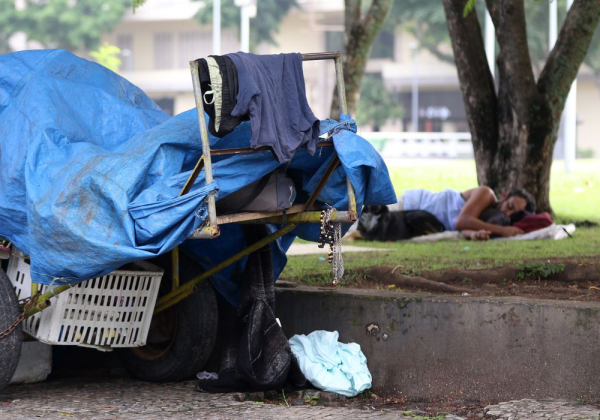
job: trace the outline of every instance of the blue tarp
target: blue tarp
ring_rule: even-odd
[[[206,187],[202,172],[189,195],[177,196],[202,152],[195,108],[171,118],[159,109],[140,89],[103,67],[61,50],[22,51],[0,56],[0,235],[31,256],[31,273],[34,281],[45,284],[74,283],[105,274],[131,261],[152,258],[179,245],[206,268],[218,263],[246,246],[241,226],[223,226],[221,236],[214,240],[185,240],[206,218],[206,196],[213,190],[220,199],[282,166],[267,152],[214,159],[215,182]],[[369,143],[349,130],[342,129],[332,137],[342,164],[318,199],[340,209],[347,209],[345,173],[356,188],[357,204],[393,204],[395,196],[385,164]],[[310,194],[333,156],[330,148],[319,148],[313,157],[301,148],[286,169],[301,188],[299,196]],[[277,275],[286,264],[285,252],[296,236],[315,241],[320,233],[317,225],[304,225],[272,244]],[[240,293],[234,274],[246,263],[242,261],[218,274],[212,280],[216,288],[235,304]],[[250,123],[242,123],[234,132],[222,139],[210,137],[212,148],[248,146],[250,139]],[[322,122],[323,131],[336,130],[352,125],[350,120],[341,124],[328,120]]]

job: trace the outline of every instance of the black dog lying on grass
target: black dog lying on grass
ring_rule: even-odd
[[[371,241],[395,241],[404,240],[419,236],[437,233],[446,231],[443,225],[433,214],[426,211],[420,210],[392,211],[386,206],[365,206],[359,220],[356,233],[350,236],[350,240],[360,238]],[[525,217],[527,212],[518,212],[509,217],[496,208],[490,207],[482,212],[479,219],[487,223],[502,226],[509,226]],[[465,235],[465,239],[478,239],[469,234]],[[499,235],[491,235],[492,239]]]
[[[445,229],[442,223],[432,214],[426,211],[420,210],[394,211],[390,211],[387,206],[365,206],[359,219],[357,229],[364,239],[372,241],[395,241],[408,239],[419,236],[435,233],[443,232]]]

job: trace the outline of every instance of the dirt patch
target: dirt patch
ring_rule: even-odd
[[[470,296],[518,296],[530,298],[587,301],[600,301],[600,256],[597,260],[579,263],[571,259],[557,259],[523,264],[518,266],[480,269],[466,269],[454,268],[435,271],[413,270],[398,266],[389,265],[347,270],[346,278],[355,279],[347,283],[348,287],[371,288],[381,288],[406,292],[428,292],[438,294],[446,294]]]

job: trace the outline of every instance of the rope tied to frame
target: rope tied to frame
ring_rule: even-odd
[[[325,119],[320,122],[320,135],[322,136],[327,134],[327,137],[330,137],[334,135],[343,130],[352,131],[350,132],[357,133],[357,126],[355,121],[347,114],[340,114],[340,122],[333,119]]]

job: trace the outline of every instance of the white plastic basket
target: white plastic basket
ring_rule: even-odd
[[[89,280],[76,285],[51,299],[51,306],[24,320],[24,331],[42,342],[55,345],[78,345],[107,351],[114,347],[136,347],[145,345],[163,271],[151,264],[143,261],[133,263],[135,270],[117,270],[103,277]],[[22,253],[13,248],[12,256],[9,262],[7,273],[13,284],[19,300],[31,296],[31,287],[30,266]],[[40,285],[43,293],[50,290],[50,286]]]

